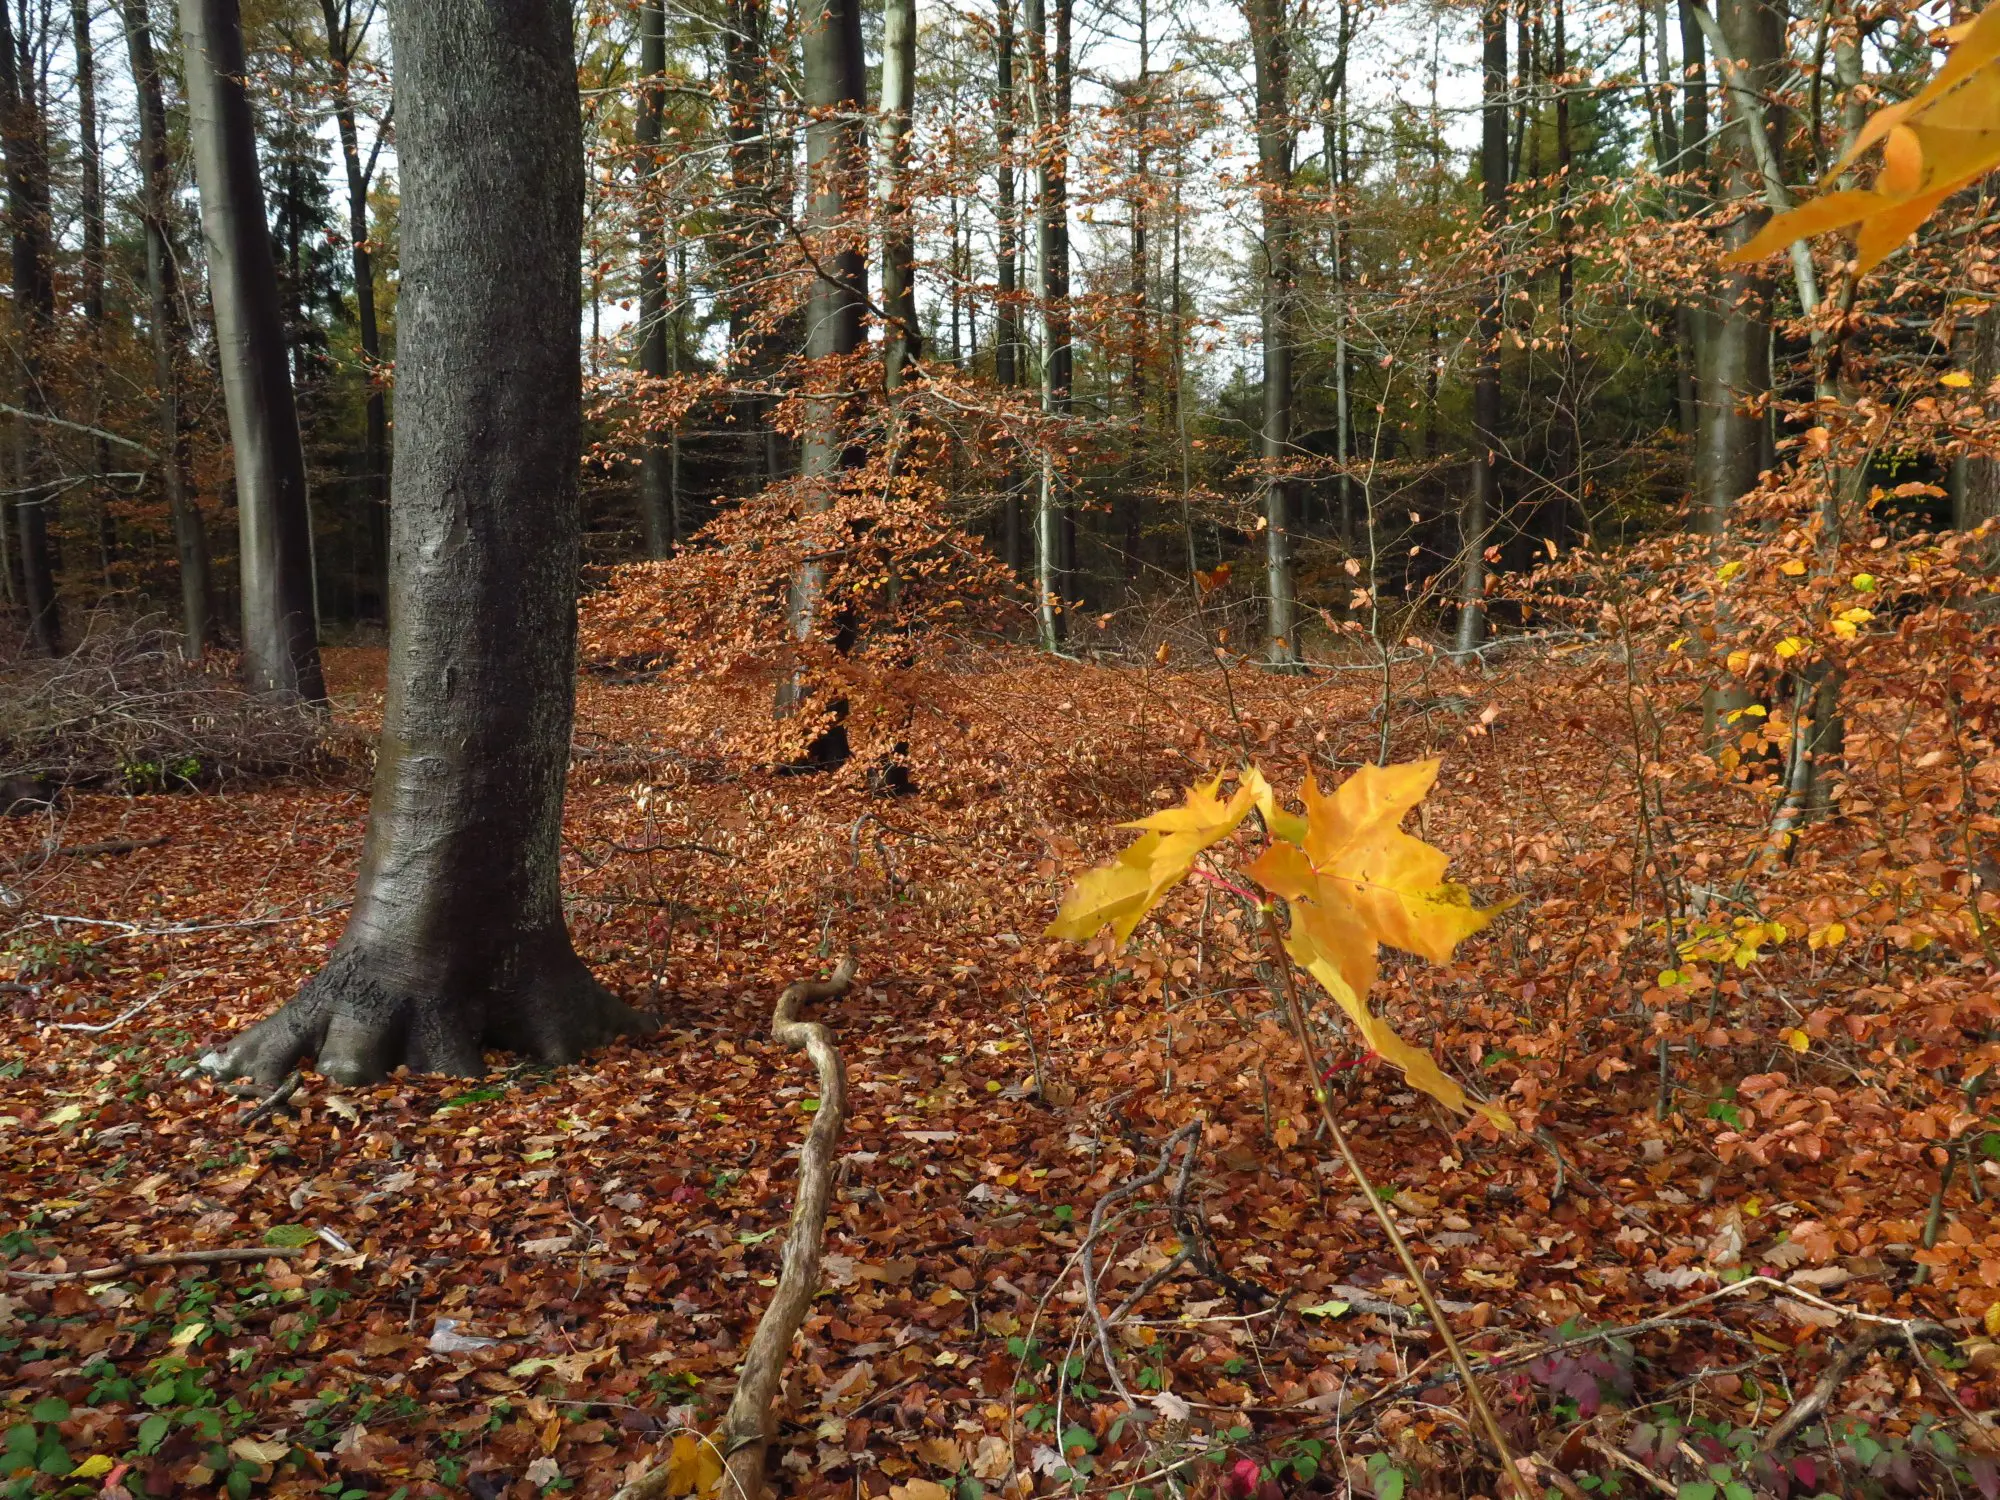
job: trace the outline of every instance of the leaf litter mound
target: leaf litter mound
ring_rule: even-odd
[[[1314,1123],[1246,915],[1213,890],[1176,890],[1124,953],[1041,937],[1068,882],[1195,777],[1255,756],[1337,781],[1382,739],[1377,684],[1360,673],[1301,679],[1094,668],[1001,652],[967,666],[905,726],[914,795],[873,796],[864,772],[782,777],[719,749],[740,698],[587,678],[581,687],[564,872],[578,948],[613,989],[661,1017],[661,1031],[557,1071],[497,1064],[480,1082],[408,1077],[343,1091],[309,1073],[276,1108],[191,1072],[192,1059],[285,999],[338,936],[367,808],[355,787],[302,784],[191,795],[75,795],[56,826],[20,819],[4,828],[7,1042],[0,1078],[8,1281],[0,1307],[0,1396],[9,1493],[604,1495],[718,1414],[775,1274],[813,1074],[764,1034],[775,992],[852,951],[862,977],[826,1014],[848,1064],[852,1110],[826,1243],[827,1287],[793,1352],[775,1481],[783,1492],[924,1500],[1182,1481],[1222,1492],[1496,1493],[1415,1293]],[[1927,1235],[1941,1144],[1977,1131],[1977,1103],[1919,1096],[1866,1048],[1920,1015],[1938,1046],[1986,991],[1970,972],[1908,978],[1882,953],[1789,944],[1728,967],[1698,1028],[1660,1019],[1657,950],[1630,859],[1632,810],[1608,761],[1620,712],[1600,661],[1575,657],[1462,680],[1440,665],[1389,702],[1394,753],[1446,757],[1421,827],[1481,901],[1518,904],[1444,964],[1384,957],[1377,1002],[1398,1031],[1528,1130],[1450,1119],[1355,1047],[1328,1069],[1334,1106],[1492,1388],[1512,1445],[1561,1471],[1671,1488],[1702,1463],[1749,1476],[1753,1435],[1831,1372],[1813,1452],[1778,1449],[1790,1493],[1932,1483],[1949,1445],[1966,1484],[1987,1489],[1976,1424],[1994,1401],[1989,1311],[2000,1304],[2000,1239],[1973,1159]],[[328,653],[342,725],[368,732],[379,716],[380,653]],[[1938,1324],[1949,1352],[1920,1359],[1865,1318]],[[1087,1260],[1119,1377],[1107,1377],[1078,1272]],[[222,1264],[130,1264],[193,1250],[270,1252]]]

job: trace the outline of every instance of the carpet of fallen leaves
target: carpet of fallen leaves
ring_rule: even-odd
[[[876,796],[865,772],[784,776],[716,748],[742,701],[639,677],[582,680],[567,824],[566,884],[578,949],[615,990],[660,1017],[658,1034],[554,1071],[500,1059],[483,1082],[416,1077],[342,1090],[313,1075],[264,1119],[192,1062],[293,992],[339,935],[366,814],[366,778],[161,795],[75,794],[55,815],[0,825],[7,1009],[0,1069],[0,1253],[13,1273],[80,1271],[144,1253],[270,1245],[269,1259],[131,1270],[93,1281],[10,1280],[0,1297],[0,1423],[13,1493],[606,1495],[685,1426],[713,1420],[775,1274],[812,1072],[765,1037],[777,989],[853,951],[862,977],[828,1013],[851,1071],[852,1108],[820,1302],[793,1354],[777,1482],[790,1492],[925,1499],[1160,1483],[1145,1463],[1208,1452],[1183,1478],[1248,1494],[1247,1454],[1283,1489],[1323,1493],[1495,1493],[1431,1331],[1355,1185],[1312,1131],[1300,1069],[1240,915],[1217,892],[1181,891],[1123,955],[1041,937],[1068,878],[1121,842],[1113,828],[1250,750],[1272,770],[1335,776],[1378,750],[1382,687],[1371,670],[1285,678],[1082,665],[1001,652],[933,673],[904,730],[915,793]],[[1937,1413],[1963,1434],[1996,1399],[1982,1326],[2000,1283],[1991,1169],[1975,1151],[1924,1233],[1947,1144],[1979,1117],[1897,1097],[1868,1053],[1903,1011],[1989,995],[1983,970],[1915,973],[1895,947],[1781,945],[1718,973],[1701,1027],[1669,1026],[1638,878],[1620,702],[1591,653],[1497,669],[1405,671],[1387,710],[1393,754],[1446,756],[1422,826],[1480,898],[1521,902],[1447,966],[1386,962],[1376,1003],[1470,1088],[1536,1129],[1465,1128],[1349,1052],[1334,1100],[1453,1318],[1488,1362],[1511,1439],[1613,1495],[1674,1490],[1677,1432],[1616,1415],[1674,1407],[1702,1463],[1738,1464],[1737,1434],[1770,1422],[1875,1315],[1938,1320],[1958,1338],[1941,1362],[1887,1345],[1852,1366],[1828,1410],[1870,1431],[1770,1491],[1896,1489]],[[1077,1267],[1095,1208],[1195,1119],[1200,1150],[1179,1227],[1156,1185],[1119,1203],[1093,1249],[1102,1306],[1154,1281],[1115,1333],[1124,1398],[1094,1350]],[[379,711],[379,653],[329,653],[339,716],[366,731]],[[1623,1336],[1563,1346],[1562,1335],[1663,1319]],[[1195,1239],[1211,1261],[1157,1277]]]

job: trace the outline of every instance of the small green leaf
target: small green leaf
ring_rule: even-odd
[[[1351,1310],[1351,1303],[1335,1299],[1300,1307],[1299,1312],[1302,1316],[1322,1318],[1339,1318]]]
[[[137,1445],[141,1455],[149,1456],[158,1450],[170,1430],[169,1418],[163,1413],[155,1412],[144,1419],[138,1428]]]
[[[525,1154],[523,1160],[528,1163],[536,1163],[552,1159],[556,1154],[555,1148],[542,1148]]]
[[[281,1224],[268,1227],[263,1237],[263,1243],[269,1246],[285,1248],[300,1248],[315,1242],[318,1237],[317,1232],[313,1227],[296,1224]]]
[[[71,1414],[70,1404],[60,1397],[50,1396],[37,1401],[31,1409],[30,1414],[37,1422],[56,1423],[66,1420]]]
[[[762,1231],[745,1231],[739,1234],[738,1243],[745,1245],[754,1245],[763,1243],[773,1237],[779,1231],[773,1228]]]
[[[1707,1481],[1692,1481],[1680,1485],[1676,1491],[1675,1500],[1717,1500],[1718,1492],[1717,1486]]]

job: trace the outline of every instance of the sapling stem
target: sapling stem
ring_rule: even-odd
[[[1285,948],[1273,904],[1260,901],[1258,908],[1282,988],[1281,996],[1308,1069],[1312,1092],[1323,1122],[1345,1164],[1362,1191],[1416,1289],[1426,1313],[1438,1331],[1468,1395],[1479,1424],[1495,1452],[1511,1489],[1525,1500],[1539,1500],[1517,1464],[1466,1358],[1412,1252],[1357,1158],[1332,1109],[1315,1046],[1306,1019],[1294,969]]]

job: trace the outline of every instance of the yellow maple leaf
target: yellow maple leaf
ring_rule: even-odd
[[[1083,942],[1109,924],[1121,947],[1167,890],[1184,878],[1200,853],[1232,833],[1255,808],[1264,814],[1267,824],[1281,837],[1304,836],[1303,820],[1283,811],[1260,771],[1252,767],[1242,775],[1236,790],[1226,801],[1220,796],[1221,774],[1190,789],[1181,805],[1119,826],[1139,830],[1141,836],[1126,847],[1111,864],[1090,869],[1077,879],[1045,934]]]
[[[1244,873],[1290,904],[1292,919],[1286,950],[1339,1004],[1370,1049],[1403,1071],[1410,1084],[1457,1111],[1476,1108],[1504,1130],[1512,1123],[1499,1109],[1473,1105],[1427,1052],[1408,1043],[1367,1007],[1366,997],[1378,973],[1378,947],[1384,944],[1439,961],[1448,958],[1460,940],[1488,925],[1500,908],[1476,909],[1464,888],[1443,881],[1447,858],[1442,851],[1401,830],[1400,823],[1435,784],[1437,760],[1386,767],[1363,767],[1329,795],[1310,782],[1305,793],[1307,831],[1300,844],[1272,843]]]
[[[1824,181],[1836,180],[1878,142],[1883,148],[1882,166],[1872,188],[1835,190],[1771,219],[1754,238],[1726,259],[1739,264],[1764,258],[1803,238],[1856,224],[1857,275],[1866,274],[1913,233],[1944,199],[2000,165],[2000,5],[1993,5],[1959,30],[1956,45],[1934,78],[1913,98],[1877,111],[1858,133],[1850,150],[1830,169]]]

